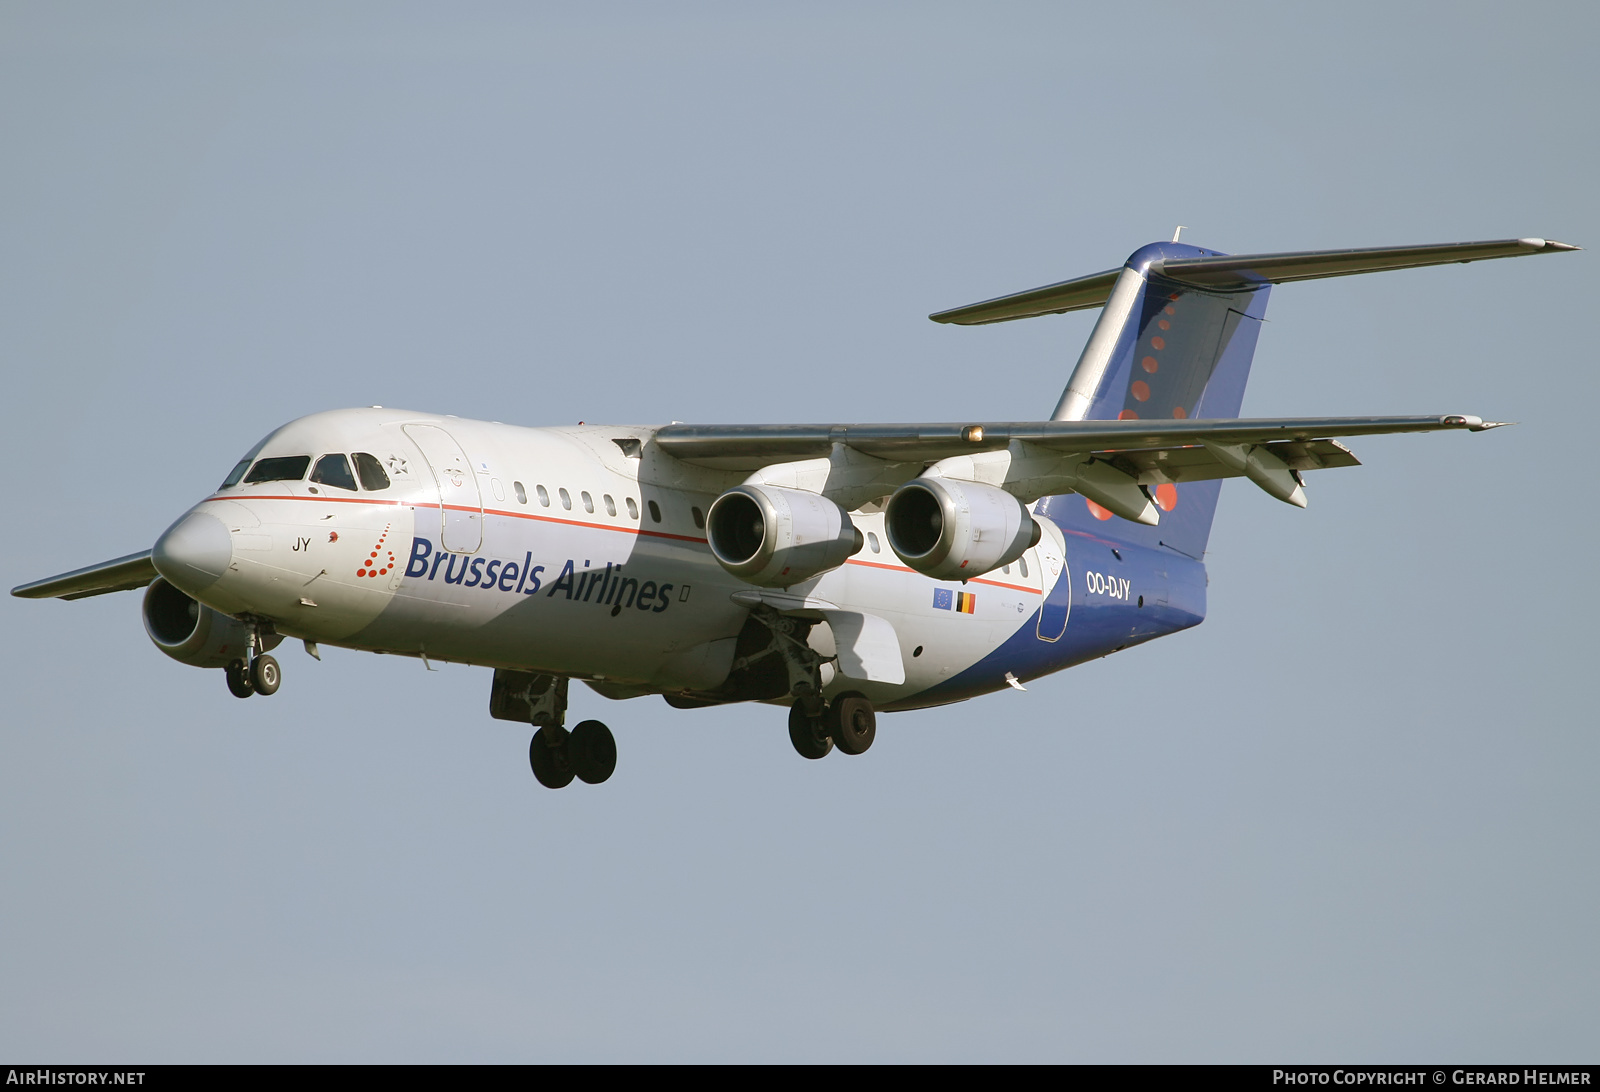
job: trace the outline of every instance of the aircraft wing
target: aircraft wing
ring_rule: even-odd
[[[1453,430],[1481,431],[1501,426],[1467,414],[1438,416],[1195,420],[829,425],[668,425],[657,430],[653,440],[662,452],[689,463],[722,469],[754,471],[778,462],[828,457],[836,443],[867,455],[897,463],[927,463],[950,457],[1007,449],[1015,440],[1060,454],[1089,453],[1145,470],[1166,462],[1191,468],[1182,481],[1233,474],[1213,458],[1205,445],[1268,447],[1296,469],[1357,464],[1346,448],[1328,442],[1340,437]]]
[[[10,591],[13,596],[28,598],[58,598],[70,600],[118,591],[143,588],[159,576],[151,560],[151,550],[140,552],[15,587]]]

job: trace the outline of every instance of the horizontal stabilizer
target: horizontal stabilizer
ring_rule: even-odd
[[[1574,245],[1538,238],[1428,245],[1242,255],[1215,255],[1151,260],[1145,271],[1204,289],[1235,291],[1261,285],[1418,267],[1579,250]],[[932,321],[954,324],[978,325],[1102,306],[1109,297],[1121,269],[1098,273],[932,314]]]
[[[1065,281],[930,315],[933,321],[950,324],[980,325],[1048,314],[1055,314],[1101,306],[1106,302],[1121,271],[1113,269]]]
[[[17,586],[10,592],[15,597],[75,599],[118,591],[142,588],[150,584],[158,574],[151,560],[151,550],[141,552],[41,580]]]

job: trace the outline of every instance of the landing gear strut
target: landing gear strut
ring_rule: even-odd
[[[231,661],[225,668],[225,680],[230,693],[239,698],[247,698],[255,694],[269,696],[277,692],[281,683],[281,667],[273,656],[266,653],[263,638],[263,623],[247,619],[249,636],[245,659]]]

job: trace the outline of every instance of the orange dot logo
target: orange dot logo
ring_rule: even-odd
[[[1164,338],[1157,336],[1152,338],[1151,344],[1154,349],[1159,351],[1164,349],[1166,345]]]
[[[1142,380],[1136,380],[1131,385],[1130,390],[1136,400],[1143,402],[1148,400],[1151,392],[1148,384]]]
[[[1164,309],[1165,314],[1169,315],[1175,315],[1175,308],[1168,304]],[[1178,297],[1174,296],[1170,297],[1175,299]]]
[[[1176,486],[1170,483],[1166,483],[1158,486],[1155,492],[1155,503],[1164,511],[1170,512],[1176,507],[1178,498]]]
[[[1151,356],[1146,356],[1141,361],[1141,366],[1146,373],[1153,374],[1157,372],[1159,366],[1157,360]]]
[[[1172,412],[1172,416],[1176,419],[1187,419],[1187,413],[1183,406],[1175,406]]]
[[[1097,520],[1104,521],[1108,520],[1112,517],[1113,513],[1085,497],[1085,500],[1088,510]]]
[[[1157,321],[1159,329],[1165,331],[1170,329],[1171,324],[1169,320],[1165,319],[1161,319]],[[1172,309],[1170,307],[1166,309],[1170,313]]]
[[[355,574],[358,578],[363,577],[375,578],[379,576],[386,575],[396,567],[395,555],[385,547],[388,532],[392,527],[392,523],[386,526],[369,554],[368,558],[361,562]],[[385,558],[380,562],[380,555]]]
[[[1138,414],[1134,410],[1128,409],[1123,409],[1118,415],[1118,420],[1133,420],[1138,419]]]

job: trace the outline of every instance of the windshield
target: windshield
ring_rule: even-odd
[[[303,479],[312,459],[309,455],[292,456],[266,458],[257,462],[244,479],[246,483],[277,481],[297,481]]]
[[[236,486],[244,476],[245,472],[267,442],[267,438],[263,438],[247,452],[245,456],[240,460],[229,474],[220,487],[222,489],[227,489]]]

